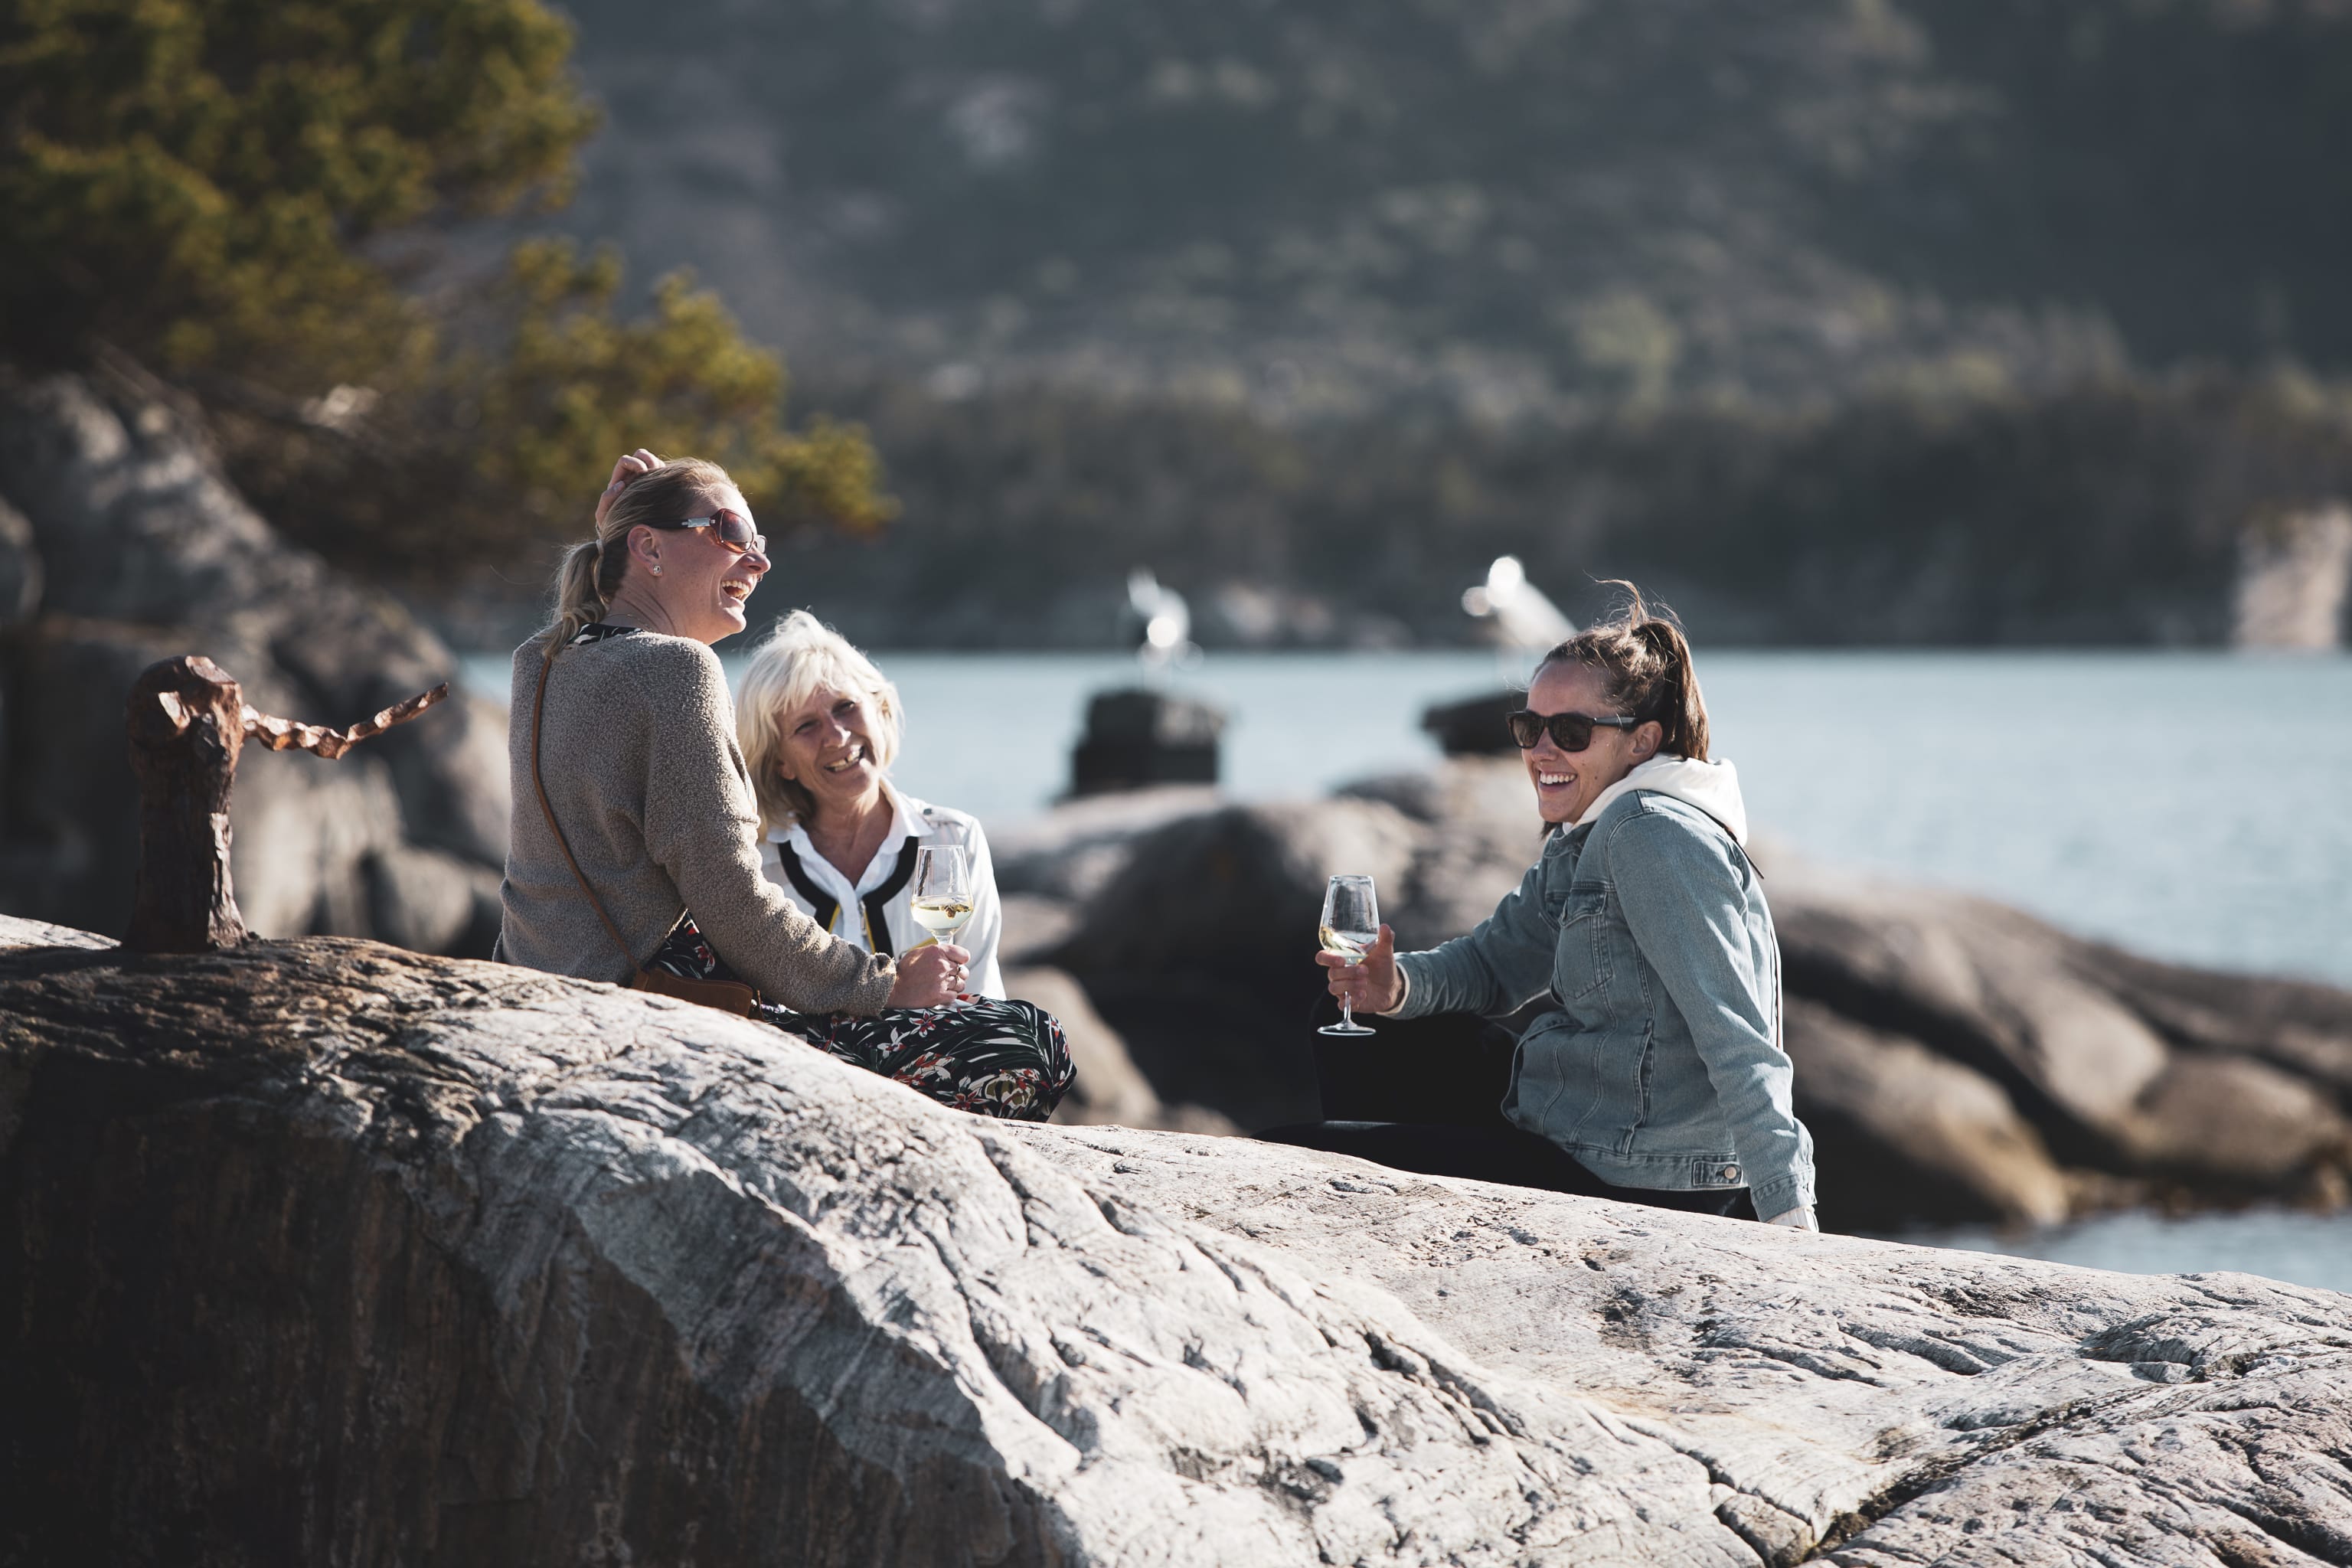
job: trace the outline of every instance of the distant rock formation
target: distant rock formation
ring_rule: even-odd
[[[2227,1203],[2264,1196],[2345,1202],[2352,1150],[2352,994],[2326,986],[2159,964],[2073,937],[2014,910],[1966,895],[1831,875],[1767,855],[1768,887],[1784,950],[1798,1105],[1821,1146],[1825,1222],[1846,1230],[1979,1219],[2045,1221],[2126,1201]],[[1340,869],[1374,874],[1402,947],[1428,946],[1472,928],[1517,883],[1538,846],[1518,765],[1464,758],[1429,773],[1373,781],[1319,803],[1138,807],[1122,839],[1097,815],[1036,824],[999,850],[999,878],[1031,907],[1066,906],[1052,962],[1076,974],[1160,1094],[1213,1107],[1250,1128],[1312,1118],[1319,1112],[1309,1013],[1321,988],[1308,959],[1324,879]],[[1473,1033],[1417,1037],[1414,1048],[1438,1058],[1475,1050]]]
[[[2352,505],[2338,502],[2275,517],[2267,525],[2251,524],[2241,535],[2241,559],[2232,642],[2238,647],[2312,650],[2338,648],[2347,641],[2347,605],[2352,602]]]
[[[267,942],[202,958],[136,958],[82,933],[0,918],[0,1467],[6,1555],[21,1563],[555,1564],[1495,1563],[1952,1564],[2343,1562],[2352,1555],[2352,1299],[2231,1274],[2158,1279],[1842,1238],[1382,1171],[1358,1162],[1229,1138],[1001,1124],[961,1115],[751,1022],[635,992],[337,939]]]
[[[392,599],[353,583],[277,535],[221,478],[206,441],[158,392],[106,375],[30,380],[0,373],[0,910],[119,933],[128,920],[136,856],[135,800],[123,727],[123,702],[137,674],[153,660],[186,653],[210,656],[267,711],[334,726],[454,677],[455,657]],[[333,770],[265,752],[247,756],[236,781],[232,874],[247,923],[262,933],[378,936],[420,951],[486,953],[495,934],[510,807],[502,706],[457,699],[425,723],[394,732]]]

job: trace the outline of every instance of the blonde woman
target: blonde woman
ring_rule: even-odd
[[[903,733],[903,712],[896,689],[863,653],[803,610],[788,616],[756,647],[739,686],[736,731],[752,778],[761,820],[763,872],[776,888],[839,940],[879,953],[908,953],[929,939],[911,916],[912,877],[919,847],[963,847],[971,868],[975,910],[958,940],[969,952],[970,994],[946,1012],[947,1025],[924,1016],[879,1029],[860,1024],[835,1032],[835,1049],[854,1046],[872,1069],[898,1079],[919,1073],[930,1093],[966,1109],[994,1110],[1005,1097],[1052,1106],[1075,1076],[1058,1025],[1027,1003],[1007,1001],[995,954],[1002,931],[1002,910],[984,835],[975,817],[905,795],[887,780]]]
[[[515,803],[498,955],[507,962],[585,978],[628,983],[650,970],[689,980],[746,984],[761,994],[756,1016],[840,1058],[881,1072],[958,1108],[1015,1120],[1045,1120],[1072,1079],[1059,1025],[1026,1003],[961,1003],[971,985],[971,953],[951,943],[891,954],[832,936],[762,874],[752,778],[736,742],[733,705],[711,645],[745,628],[744,605],[771,563],[747,504],[722,468],[693,458],[665,462],[642,450],[620,460],[598,509],[595,537],[573,548],[558,575],[556,621],[516,651],[509,749]]]
[[[974,994],[1001,1000],[1005,991],[997,959],[1003,914],[984,832],[975,817],[901,792],[887,776],[902,742],[904,717],[897,689],[864,653],[806,611],[795,611],[757,645],[738,685],[737,733],[749,767],[761,819],[763,869],[770,879],[831,933],[870,951],[895,954],[922,944],[928,934],[911,919],[912,874],[919,847],[961,847],[971,872],[974,910],[956,941],[968,951]]]

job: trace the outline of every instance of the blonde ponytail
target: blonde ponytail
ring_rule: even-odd
[[[721,467],[707,460],[690,458],[668,460],[659,468],[632,479],[598,524],[596,537],[567,550],[552,584],[553,618],[544,635],[543,659],[550,659],[585,626],[602,618],[628,571],[627,535],[635,526],[669,522],[686,518],[698,497],[734,482]]]
[[[569,643],[583,628],[600,618],[606,602],[597,584],[602,545],[593,540],[575,544],[565,556],[555,578],[555,618],[542,657],[551,659],[556,650]]]

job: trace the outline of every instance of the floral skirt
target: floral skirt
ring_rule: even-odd
[[[763,1003],[755,1016],[840,1059],[895,1080],[953,1109],[1006,1120],[1045,1121],[1075,1080],[1076,1070],[1062,1027],[1053,1016],[1027,1002],[976,998],[937,1008],[887,1010],[874,1017],[800,1014]],[[691,979],[736,980],[688,915],[646,966]]]

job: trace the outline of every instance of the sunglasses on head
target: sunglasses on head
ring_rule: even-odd
[[[1623,730],[1634,729],[1642,721],[1627,716],[1593,716],[1577,712],[1540,714],[1529,710],[1521,710],[1507,714],[1505,720],[1514,742],[1523,751],[1534,748],[1547,731],[1559,749],[1570,752],[1580,752],[1590,745],[1594,729],[1601,727]]]
[[[674,522],[645,525],[665,530],[710,529],[716,541],[738,555],[755,551],[764,557],[768,555],[767,541],[758,532],[750,519],[730,510],[722,509],[710,516],[689,518]]]

